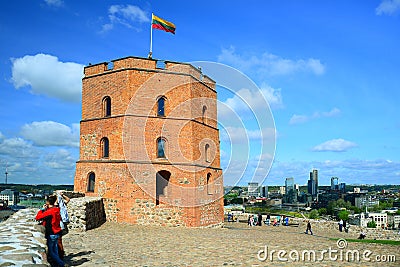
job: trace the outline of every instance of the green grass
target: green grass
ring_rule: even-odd
[[[366,243],[384,244],[391,245],[400,246],[400,241],[392,240],[383,240],[365,239],[346,239],[347,242],[351,242]],[[339,240],[339,238],[330,238],[330,240]]]
[[[21,201],[17,204],[19,205],[29,207],[37,208],[41,208],[45,202],[45,200],[27,200],[25,201]]]

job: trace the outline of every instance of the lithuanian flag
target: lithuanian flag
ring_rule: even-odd
[[[175,30],[176,28],[174,24],[158,17],[153,14],[152,15],[152,28],[167,31],[165,32],[170,32],[173,34],[175,34]]]

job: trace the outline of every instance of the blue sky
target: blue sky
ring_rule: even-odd
[[[332,176],[340,177],[340,181],[352,184],[375,183],[380,184],[393,183],[398,184],[400,179],[400,68],[400,0],[332,1],[253,1],[248,3],[231,1],[204,1],[193,3],[189,1],[121,1],[14,0],[2,2],[0,12],[0,120],[0,158],[1,174],[8,165],[9,183],[33,183],[72,184],[75,167],[79,152],[80,91],[83,66],[129,56],[148,56],[151,12],[176,24],[176,35],[160,31],[153,31],[153,58],[186,62],[207,61],[225,64],[245,74],[258,88],[238,87],[232,92],[222,86],[218,87],[221,135],[230,135],[227,139],[221,136],[222,162],[226,184],[245,184],[253,179],[270,185],[283,184],[286,177],[294,177],[296,183],[305,184],[312,167],[319,170],[320,183],[328,184]],[[222,112],[224,107],[231,107],[236,117],[244,122],[242,126],[250,143],[245,161],[232,152],[232,147],[242,145],[240,126],[233,125],[230,116]],[[264,117],[265,127],[254,129],[254,121],[241,106],[242,101],[238,95],[242,97],[255,113]],[[268,100],[270,108],[259,100],[263,97]],[[257,149],[261,141],[267,151]],[[272,112],[275,130],[271,125]]]

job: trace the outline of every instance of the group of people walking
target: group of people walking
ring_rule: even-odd
[[[37,214],[35,219],[41,223],[45,228],[45,236],[47,240],[48,251],[49,259],[53,262],[55,266],[63,267],[68,266],[63,260],[65,254],[62,242],[63,231],[66,232],[67,228],[67,224],[69,220],[66,205],[70,199],[61,192],[57,192],[57,193],[48,197],[43,207]]]

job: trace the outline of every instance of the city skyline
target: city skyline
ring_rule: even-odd
[[[17,0],[4,3],[0,12],[0,28],[2,47],[0,54],[0,116],[2,124],[0,128],[0,181],[4,181],[6,164],[9,183],[40,183],[72,184],[79,151],[79,124],[81,117],[81,80],[84,66],[129,56],[147,57],[149,50],[151,13],[177,25],[175,35],[160,31],[153,31],[153,58],[182,62],[194,62],[207,61],[229,66],[244,74],[258,90],[245,86],[230,91],[220,84],[217,88],[219,104],[218,111],[221,142],[221,165],[224,170],[224,185],[244,185],[254,180],[269,185],[278,184],[286,177],[292,177],[300,184],[307,184],[309,170],[319,169],[319,184],[330,184],[330,178],[335,176],[347,184],[393,184],[400,179],[400,110],[398,106],[400,78],[398,72],[400,37],[400,2],[391,0],[359,1],[256,1],[249,5],[233,5],[228,1],[203,1],[201,5],[178,1],[163,3],[124,0],[111,3],[91,0],[85,1],[42,0],[28,1]],[[256,121],[249,123],[255,113],[272,113],[275,127],[260,128]],[[248,141],[248,150],[232,155],[231,146],[240,146]],[[230,107],[243,124],[235,125],[225,107]],[[266,143],[276,145],[276,151],[261,151],[257,148]],[[219,77],[212,70],[203,67],[204,73],[220,82]]]

